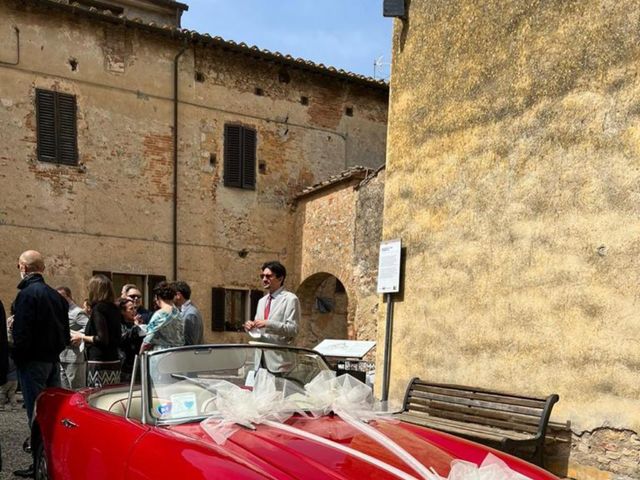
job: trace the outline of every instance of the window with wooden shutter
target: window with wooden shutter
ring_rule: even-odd
[[[77,141],[76,108],[76,97],[68,94],[40,89],[36,89],[37,142],[37,149],[38,161],[74,165],[78,164]]]
[[[223,288],[212,288],[212,315],[211,330],[217,332],[240,332],[244,331],[244,323],[248,320],[255,318],[256,307],[259,299],[265,294],[261,291],[257,290],[231,289]]]
[[[255,189],[256,177],[256,158],[257,138],[256,131],[252,129],[238,125],[226,124],[224,134],[224,186],[248,189]]]
[[[225,330],[225,288],[212,288],[212,319],[211,330],[217,332],[221,332]]]

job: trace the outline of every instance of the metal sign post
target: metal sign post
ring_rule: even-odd
[[[400,239],[386,241],[381,243],[380,248],[378,271],[378,285],[377,289],[378,293],[384,293],[386,298],[387,306],[383,363],[382,388],[381,401],[387,401],[390,379],[391,352],[392,346],[393,308],[392,293],[397,293],[400,289],[401,244]]]
[[[388,401],[388,394],[390,379],[390,363],[391,357],[392,335],[392,327],[393,309],[392,294],[387,292],[386,296],[387,308],[385,334],[385,341],[383,363],[383,373],[382,388],[381,401]]]

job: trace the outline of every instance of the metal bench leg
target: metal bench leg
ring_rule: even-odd
[[[544,446],[545,445],[540,445],[536,445],[536,447],[533,453],[532,459],[533,463],[540,467],[544,468],[543,460]]]

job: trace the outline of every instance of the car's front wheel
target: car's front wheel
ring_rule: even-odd
[[[34,476],[35,480],[49,480],[48,468],[48,464],[42,440],[39,440],[37,444],[34,457]]]

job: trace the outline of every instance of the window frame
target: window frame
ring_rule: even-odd
[[[212,287],[212,294],[211,323],[211,332],[243,332],[242,326],[244,322],[255,318],[258,300],[264,295],[264,291],[244,288],[222,287]],[[241,305],[242,311],[242,322],[238,325],[234,325],[228,315],[226,306],[227,302],[227,295],[237,294],[239,291],[242,295]]]
[[[77,130],[77,100],[75,95],[45,89],[35,88],[35,95],[37,157],[39,161],[49,163],[74,166],[78,165]]]
[[[107,271],[99,271],[93,270],[92,275],[102,274],[106,276],[112,281],[116,298],[120,296],[122,285],[129,283],[136,283],[135,280],[142,280],[142,285],[138,287],[143,295],[142,306],[150,310],[153,310],[153,289],[158,282],[162,281],[166,281],[166,276],[153,274]],[[119,278],[125,277],[125,279],[121,281],[115,280],[114,277]],[[137,277],[137,279],[133,279],[130,277]]]
[[[253,128],[234,123],[229,123],[224,125],[224,174],[223,176],[224,186],[229,187],[251,190],[255,190],[256,186],[257,150],[257,131]]]

